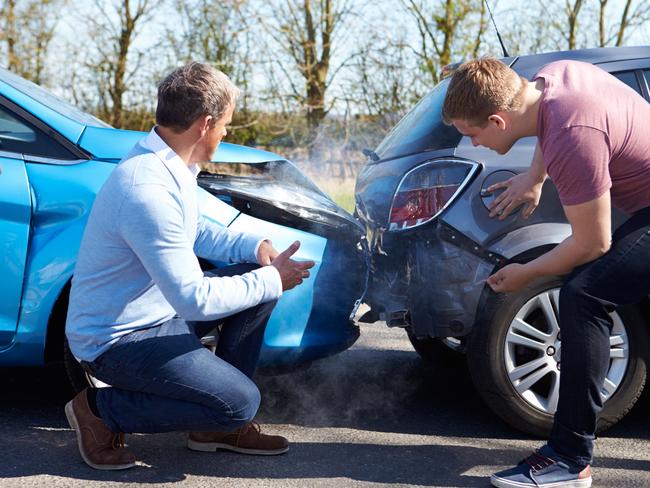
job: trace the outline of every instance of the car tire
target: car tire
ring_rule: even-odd
[[[85,388],[92,385],[89,381],[85,372],[70,350],[67,339],[64,339],[63,350],[63,361],[66,373],[73,390],[77,393],[81,391]]]
[[[88,387],[99,388],[109,386],[85,372],[70,350],[67,339],[64,339],[63,350],[63,363],[70,383],[75,393],[78,393]]]
[[[409,340],[417,353],[426,363],[436,368],[466,368],[466,361],[463,352],[455,349],[446,344],[444,338],[417,338],[408,328],[406,330]],[[458,349],[464,348],[464,344],[459,342]]]
[[[471,377],[477,390],[489,408],[509,425],[533,436],[548,437],[551,429],[558,393],[554,387],[556,380],[559,387],[559,367],[554,371],[542,349],[519,344],[522,327],[515,319],[522,319],[525,326],[532,323],[538,330],[543,330],[546,319],[547,332],[552,332],[545,314],[550,309],[557,313],[557,302],[562,281],[557,278],[539,280],[518,293],[498,294],[490,293],[483,311],[479,316],[468,342],[467,357]],[[644,355],[649,343],[648,329],[638,307],[628,306],[619,308],[613,315],[615,323],[612,336],[621,337],[612,344],[612,358],[607,376],[615,379],[611,384],[616,385],[616,389],[610,388],[597,427],[599,432],[613,425],[625,416],[639,398],[646,380],[646,359]],[[546,365],[516,378],[525,370],[522,366],[538,364],[545,361]],[[518,359],[525,358],[533,353],[539,354],[527,362],[517,363]],[[547,397],[544,392],[545,383],[549,384]],[[534,381],[529,390],[525,388]],[[549,371],[542,377],[543,370]],[[534,310],[537,303],[540,310]],[[538,374],[540,379],[532,378]],[[545,406],[543,400],[549,400]]]

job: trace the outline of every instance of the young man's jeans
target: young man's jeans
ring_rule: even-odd
[[[149,433],[177,431],[232,431],[250,421],[256,413],[260,402],[260,392],[251,380],[257,364],[266,324],[276,302],[272,301],[243,311],[215,322],[187,322],[176,317],[160,325],[130,333],[122,337],[106,352],[92,362],[84,365],[100,380],[113,386],[97,390],[97,406],[103,420],[112,431]],[[199,338],[215,328],[219,323],[223,323],[219,334],[216,355],[201,344]],[[235,265],[215,271],[213,275],[238,275],[254,269],[257,265]]]
[[[637,212],[614,233],[611,249],[599,259],[575,269],[568,277],[560,293],[560,323],[562,340],[560,394],[555,420],[549,443],[556,451],[583,465],[591,463],[597,417],[602,408],[602,402],[600,394],[610,361],[610,336],[612,321],[609,315],[617,306],[636,303],[640,301],[650,293],[650,207]]]

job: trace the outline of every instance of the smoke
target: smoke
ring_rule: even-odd
[[[292,161],[306,173],[317,181],[332,179],[340,181],[354,180],[359,170],[367,158],[362,152],[363,148],[375,149],[397,120],[396,116],[386,115],[382,117],[375,117],[359,115],[355,116],[346,113],[324,119],[308,138],[283,147],[271,145],[270,150],[274,151]]]
[[[319,427],[323,426],[336,427],[371,425],[383,420],[400,416],[413,394],[423,383],[422,364],[406,339],[406,334],[400,330],[388,330],[384,323],[368,326],[365,332],[369,337],[360,339],[358,344],[343,353],[314,363],[305,369],[282,375],[270,377],[258,376],[256,381],[262,393],[262,406],[257,419],[265,423],[288,423]],[[400,338],[396,340],[384,336],[396,334]]]
[[[257,419],[266,423],[287,423],[314,426],[343,426],[375,423],[403,413],[404,405],[423,382],[422,365],[402,330],[388,330],[384,323],[367,326],[357,344],[348,350],[287,374],[272,376],[257,375],[256,381],[262,393],[262,404]],[[322,122],[310,144],[270,145],[268,149],[292,161],[338,203],[351,212],[354,206],[354,184],[357,174],[367,159],[361,151],[364,147],[375,149],[395,121],[355,117],[331,117]],[[339,273],[335,282],[319,288],[322,292],[332,286],[341,286]],[[336,298],[332,295],[330,303],[336,303]],[[394,374],[399,367],[400,374]]]

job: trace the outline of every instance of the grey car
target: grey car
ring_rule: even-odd
[[[497,194],[485,191],[491,185],[528,169],[537,139],[522,138],[505,156],[471,144],[471,140],[442,122],[441,108],[449,81],[446,77],[397,124],[374,151],[366,151],[369,157],[358,177],[356,187],[356,213],[365,226],[371,261],[371,276],[366,301],[372,309],[361,319],[365,321],[385,320],[389,327],[404,327],[417,353],[439,366],[458,364],[464,353],[474,384],[489,407],[501,418],[519,430],[542,436],[549,432],[558,398],[561,363],[561,333],[558,323],[559,277],[539,280],[517,293],[493,294],[485,279],[505,263],[530,261],[567,238],[571,232],[552,182],[546,181],[538,209],[526,220],[517,211],[502,221],[489,217],[488,206]],[[635,306],[620,308],[614,312],[609,369],[601,393],[605,403],[598,429],[613,425],[626,414],[638,398],[645,382],[649,339],[650,299]],[[599,65],[650,101],[650,46],[580,50],[514,57],[503,60],[528,80],[545,64],[560,59],[575,59]],[[620,225],[627,216],[615,212],[614,226]]]

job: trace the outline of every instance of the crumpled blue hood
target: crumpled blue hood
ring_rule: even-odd
[[[83,149],[93,155],[96,159],[109,160],[119,160],[141,139],[146,136],[145,132],[123,130],[108,128],[103,128],[87,126],[77,144]],[[285,159],[273,153],[261,150],[228,143],[221,143],[212,160],[218,162],[258,163],[282,160]]]

